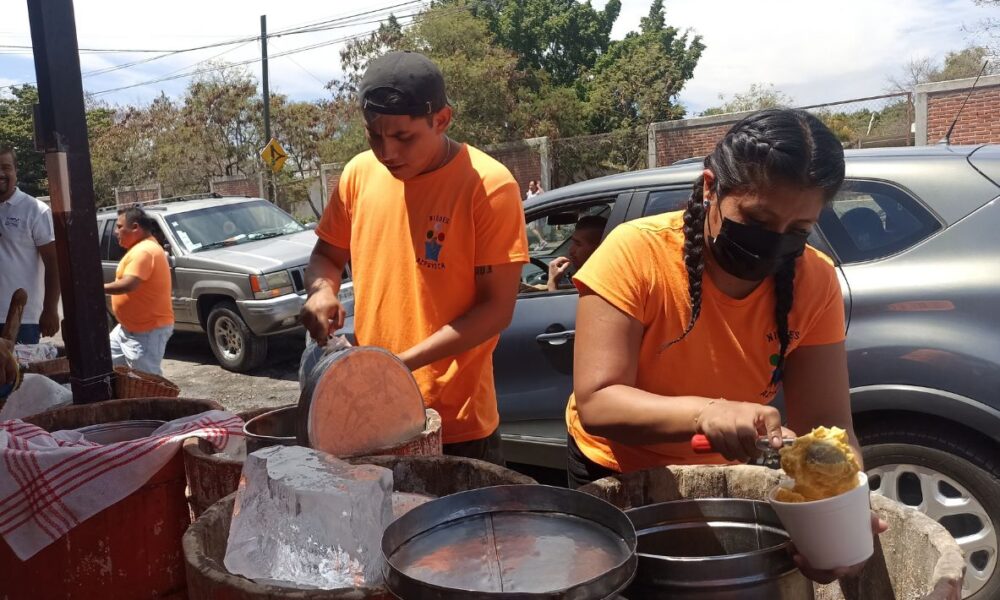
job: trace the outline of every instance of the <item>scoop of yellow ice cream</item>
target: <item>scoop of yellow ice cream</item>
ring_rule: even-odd
[[[798,437],[791,446],[780,450],[781,466],[788,476],[794,479],[793,489],[779,488],[775,495],[776,500],[784,502],[799,502],[819,500],[839,495],[852,489],[857,486],[857,476],[860,466],[853,449],[849,443],[846,431],[837,427],[817,427],[810,434]]]

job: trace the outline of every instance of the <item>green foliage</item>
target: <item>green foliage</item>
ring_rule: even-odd
[[[8,96],[0,97],[0,146],[12,146],[17,154],[18,188],[32,196],[44,196],[49,194],[44,162],[44,155],[34,148],[33,105],[38,102],[38,91],[32,84],[12,87]]]
[[[746,92],[734,94],[728,101],[723,93],[719,95],[719,99],[724,102],[720,106],[707,109],[701,114],[704,116],[760,110],[771,108],[785,107],[793,105],[794,101],[790,96],[776,89],[773,84],[753,83]]]
[[[677,95],[690,78],[705,47],[701,38],[665,25],[666,20],[662,0],[654,0],[648,16],[642,19],[640,31],[628,33],[624,39],[612,43],[607,53],[600,57],[584,84],[588,99],[588,108],[592,131],[607,131],[624,128],[628,129],[654,122],[676,119],[684,116],[684,109],[676,101]]]
[[[543,70],[556,86],[573,85],[585,71],[593,67],[611,45],[610,34],[621,9],[621,0],[608,0],[603,10],[595,10],[589,1],[565,0],[472,0],[470,4],[473,14],[484,20],[497,43],[518,57],[518,67],[524,70]]]
[[[912,92],[914,87],[920,84],[976,77],[982,70],[984,63],[991,59],[990,49],[982,46],[971,46],[962,50],[948,53],[941,62],[928,58],[910,60],[903,68],[901,73],[887,78],[890,90],[896,92]],[[983,75],[988,75],[1000,73],[1000,65],[995,61],[990,61]]]

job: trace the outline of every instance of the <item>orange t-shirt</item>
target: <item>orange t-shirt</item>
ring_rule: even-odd
[[[150,237],[139,242],[129,249],[120,261],[116,271],[116,280],[130,275],[136,277],[142,281],[133,291],[123,294],[111,295],[115,318],[130,332],[141,333],[174,324],[174,315],[172,307],[171,274],[165,252],[154,238]]]
[[[475,303],[475,266],[528,262],[525,221],[517,183],[504,166],[477,149],[465,145],[446,166],[404,182],[393,177],[369,150],[347,164],[316,231],[320,238],[331,245],[350,250],[354,286],[356,334],[359,344],[378,346],[398,354],[414,346],[471,309]],[[493,433],[499,422],[493,378],[492,353],[499,335],[465,352],[414,371],[426,404],[441,414],[445,444],[481,439]]]
[[[703,277],[701,313],[693,329],[684,340],[661,351],[663,345],[677,338],[684,330],[691,316],[687,273],[683,263],[683,212],[674,212],[629,222],[615,228],[573,280],[581,290],[588,289],[643,324],[644,332],[639,353],[636,388],[663,396],[693,395],[766,404],[771,402],[779,389],[769,383],[779,347],[775,317],[774,277],[765,279],[748,297],[736,300],[722,293],[707,274]],[[793,308],[789,316],[790,343],[787,355],[800,346],[831,344],[845,340],[845,319],[842,293],[830,259],[809,246],[797,262],[793,294]],[[580,423],[574,397],[570,397],[566,413],[568,430],[584,454],[595,463],[623,473],[670,464],[700,464],[725,462],[719,455],[695,455],[688,442],[633,446],[586,433]]]

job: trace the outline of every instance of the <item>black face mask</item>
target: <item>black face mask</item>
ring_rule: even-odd
[[[797,258],[803,253],[807,238],[806,234],[793,232],[780,234],[766,229],[758,225],[749,225],[733,221],[724,217],[719,234],[710,240],[710,248],[715,259],[726,272],[738,278],[751,281],[760,281],[777,272],[786,261]]]

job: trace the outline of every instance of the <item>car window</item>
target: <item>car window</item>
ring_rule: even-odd
[[[568,257],[576,224],[558,224],[550,222],[550,216],[557,213],[564,217],[568,211],[574,213],[577,221],[582,218],[593,216],[609,219],[614,203],[613,199],[598,201],[592,201],[576,209],[567,209],[564,205],[527,223],[527,233],[532,261],[524,265],[522,272],[522,293],[533,293],[545,290],[549,272],[542,269],[542,264],[546,265],[557,257]],[[575,291],[571,286],[565,285],[566,291]]]
[[[687,187],[685,188],[653,191],[648,194],[645,208],[643,212],[643,216],[648,216],[685,209],[691,194],[691,189]]]
[[[821,214],[819,226],[842,263],[864,262],[886,257],[906,249],[929,236],[942,227],[933,215],[914,198],[899,188],[882,182],[860,181],[847,181],[829,207]]]
[[[262,200],[221,205],[179,213],[167,217],[167,222],[178,240],[189,250],[194,252],[211,248],[227,246],[303,231],[304,227],[289,215],[268,202]]]
[[[125,249],[121,247],[115,234],[116,219],[107,219],[102,244],[102,249],[106,249],[106,253],[102,253],[105,260],[118,263],[125,254]]]

